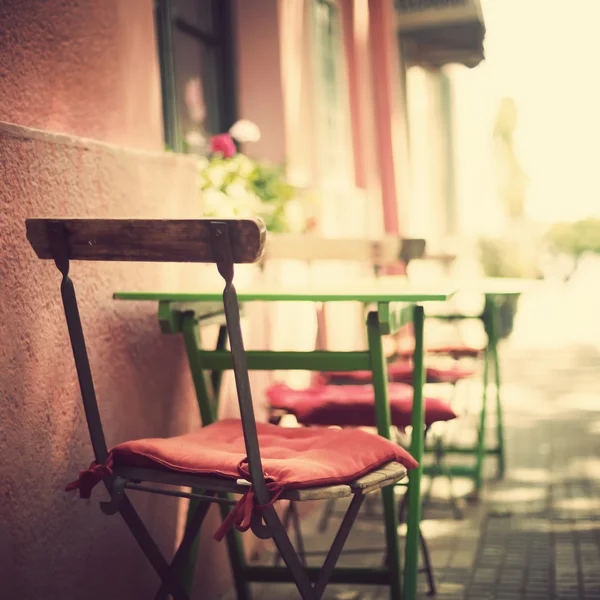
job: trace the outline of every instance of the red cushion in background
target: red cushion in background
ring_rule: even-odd
[[[391,382],[399,382],[412,383],[413,374],[414,370],[412,362],[406,361],[400,361],[396,360],[388,365],[388,377]]]
[[[370,384],[372,381],[372,372],[369,370],[359,370],[357,371],[332,371],[322,373],[323,381],[336,384]],[[388,378],[390,382],[403,383],[407,384],[412,382],[413,370],[412,363],[405,361],[396,361],[388,365]]]
[[[477,358],[485,349],[466,346],[442,346],[427,348],[425,352],[432,354],[444,354],[449,355],[455,358]]]
[[[448,368],[441,368],[427,367],[427,383],[456,383],[461,380],[466,379],[474,375],[476,371],[474,368],[455,366]]]
[[[377,435],[354,429],[341,430],[337,429],[287,428],[258,422],[257,426],[263,469],[268,481],[287,488],[297,488],[348,483],[384,464],[394,461],[401,463],[408,469],[416,468],[417,464],[410,454],[398,445]],[[122,465],[157,468],[189,474],[215,475],[233,479],[241,477],[238,466],[246,457],[241,421],[237,419],[229,419],[220,421],[187,434],[170,438],[148,438],[122,443],[111,450],[115,466]]]
[[[447,345],[448,346],[429,347],[425,349],[425,353],[439,355],[447,355],[456,359],[465,358],[477,358],[485,349],[472,347],[471,346]],[[414,352],[414,345],[410,346],[404,346],[395,350],[398,356],[404,359],[411,359]]]
[[[476,373],[475,368],[470,368],[458,366],[454,366],[449,368],[442,368],[426,367],[426,382],[431,383],[455,383],[460,380],[470,377]],[[372,382],[372,372],[368,370],[360,370],[348,372],[341,371],[327,372],[322,373],[322,378],[324,382],[335,384],[367,384]],[[412,362],[401,360],[392,362],[388,366],[388,378],[390,382],[411,384],[414,370]]]
[[[375,426],[374,392],[372,385],[316,385],[310,388],[295,390],[284,384],[275,384],[267,392],[272,408],[284,410],[295,415],[299,423],[309,425]],[[403,383],[391,383],[389,387],[389,399],[392,424],[401,429],[411,425],[411,418],[413,391],[411,386]],[[435,398],[424,398],[425,412],[425,422],[427,426],[439,421],[446,421],[456,418],[456,414],[446,402]]]
[[[319,380],[323,385],[330,384],[339,386],[344,385],[361,385],[370,384],[372,380],[372,375],[371,371],[365,370],[359,370],[357,371],[333,371],[323,372],[319,374]]]

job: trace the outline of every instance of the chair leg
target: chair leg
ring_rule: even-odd
[[[438,462],[439,474],[447,478],[449,485],[449,498],[454,518],[457,520],[461,520],[464,516],[458,504],[458,500],[454,488],[454,482],[453,477],[445,461],[445,454],[442,446],[440,450],[440,454],[438,458]]]
[[[439,475],[438,453],[440,439],[434,439],[433,441],[435,448],[434,458],[435,460],[434,464],[435,468],[431,470],[431,474],[429,480],[429,484],[426,490],[421,492],[421,519],[429,503],[435,479]],[[431,427],[426,427],[424,431],[424,441],[427,442],[427,438],[431,436]],[[408,492],[404,497],[408,498]]]
[[[199,504],[196,508],[191,520],[185,530],[183,538],[175,554],[170,566],[171,570],[177,573],[184,564],[192,547],[194,541],[200,529],[210,507],[211,503],[207,501]],[[170,591],[163,581],[155,597],[155,600],[167,600]],[[213,496],[214,492],[205,492],[205,495]]]
[[[318,600],[314,592],[313,587],[308,576],[302,564],[274,507],[271,506],[263,512],[263,518],[268,528],[280,554],[290,571],[300,595],[303,600]]]
[[[189,600],[189,595],[178,580],[175,574],[165,559],[132,505],[127,495],[124,495],[119,510],[119,512],[136,539],[140,547],[175,600]]]
[[[351,502],[343,519],[340,527],[322,567],[320,575],[314,587],[315,595],[315,600],[319,600],[323,594],[332,572],[338,560],[365,497],[363,494],[355,494]],[[391,486],[392,491],[394,486]]]
[[[290,525],[292,506],[293,502],[290,501],[284,512],[283,519],[283,526],[286,532],[289,532],[289,523]],[[273,562],[273,566],[278,566],[282,558],[280,553],[276,548]]]
[[[419,542],[424,565],[423,570],[426,574],[429,588],[428,595],[436,595],[436,588],[434,572],[426,540],[419,524]],[[404,519],[405,514],[408,504],[408,493],[405,493],[401,501],[399,507],[399,522],[402,523]],[[386,558],[386,564],[387,562],[387,556]]]
[[[296,542],[297,553],[303,565],[306,566],[306,555],[300,520],[298,510],[295,502],[290,501],[285,511],[283,521],[283,526],[287,533],[289,532],[290,524],[292,525]],[[280,553],[276,549],[273,566],[278,566],[282,558]]]
[[[341,525],[322,567],[317,582],[313,585],[299,557],[292,544],[280,518],[273,506],[268,507],[263,514],[263,518],[280,553],[291,574],[303,600],[320,600],[344,546],[364,499],[363,494],[355,494],[342,521]]]
[[[482,476],[483,464],[485,453],[486,414],[487,410],[487,392],[489,377],[489,363],[490,347],[489,343],[484,356],[483,390],[481,411],[479,418],[476,458],[474,484],[474,490],[471,496],[472,501],[477,501],[482,484]]]
[[[376,506],[378,506],[378,501],[377,494],[373,493],[374,494],[368,494],[365,498],[364,506],[363,511],[364,515],[368,517],[372,517],[376,515]]]
[[[426,593],[430,596],[435,596],[436,592],[435,577],[433,570],[433,566],[431,562],[431,558],[425,537],[419,524],[419,543],[421,550],[421,554],[423,558],[423,570],[427,578],[427,584],[430,590]],[[408,494],[403,495],[398,510],[398,520],[401,524],[404,520],[404,517],[408,503]],[[387,558],[386,556],[384,564],[387,564]]]
[[[425,538],[420,527],[419,528],[419,534],[420,546],[423,559],[424,567],[428,583],[428,595],[432,596],[437,593],[436,586],[434,574],[429,551],[427,543]]]
[[[319,533],[324,533],[328,528],[329,522],[333,514],[335,507],[336,502],[334,498],[333,498],[326,501],[325,507],[319,521],[318,528]]]
[[[458,505],[457,497],[454,491],[453,481],[453,477],[445,461],[446,454],[444,448],[442,440],[438,439],[435,443],[435,470],[432,472],[430,484],[427,490],[423,495],[422,507],[423,513],[430,499],[432,489],[435,478],[439,476],[445,477],[449,483],[449,498],[454,518],[458,520],[463,518],[462,512]]]
[[[378,434],[387,439],[392,440],[391,422],[389,407],[386,358],[383,350],[378,312],[368,312],[367,321],[367,335],[369,352],[371,360],[372,377],[375,405],[375,413]],[[402,596],[403,586],[400,548],[398,538],[397,506],[394,494],[394,485],[382,489],[383,516],[390,582],[390,598],[397,600]],[[422,386],[423,378],[421,326],[422,308],[416,306],[413,310],[413,321],[420,324],[415,326],[416,334],[415,369],[416,377],[413,383],[413,425],[420,434],[412,436],[411,454],[420,462],[422,454],[421,433],[423,417],[422,410]],[[416,574],[415,557],[409,557],[407,552],[405,558],[404,583]],[[420,467],[411,472],[410,478],[412,494],[419,493]],[[414,535],[414,521],[408,526],[409,552],[418,552]],[[417,471],[416,477],[413,471]]]
[[[421,517],[423,517],[425,511],[429,506],[434,483],[435,480],[440,472],[436,471],[431,474],[427,488],[422,492],[421,501]]]
[[[237,600],[251,600],[251,596],[249,584],[244,573],[244,569],[246,564],[244,550],[241,538],[241,534],[233,527],[227,535],[225,539],[236,592]],[[224,520],[228,515],[231,508],[224,504],[219,505],[221,513],[221,518]],[[227,497],[227,493],[222,493],[220,497]]]
[[[297,551],[300,559],[303,565],[306,566],[306,554],[303,537],[301,529],[301,524],[300,517],[297,505],[295,502],[292,502],[290,508],[292,515],[292,519],[295,535]]]
[[[503,414],[501,398],[501,384],[499,360],[497,343],[494,340],[493,352],[496,392],[496,411],[497,415],[496,430],[497,466],[497,470],[498,478],[503,478],[505,470],[505,453],[504,442],[503,419]]]
[[[400,523],[404,522],[404,517],[406,512],[408,501],[408,494],[405,492],[398,504],[398,522]]]

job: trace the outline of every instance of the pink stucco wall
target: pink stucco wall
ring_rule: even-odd
[[[392,0],[369,0],[369,18],[371,65],[373,81],[378,83],[373,86],[375,112],[373,117],[376,133],[376,144],[380,175],[384,228],[385,232],[391,234],[400,234],[398,211],[400,185],[398,180],[400,176],[406,177],[406,172],[399,173],[401,164],[397,149],[400,139],[404,139],[405,133],[402,129],[402,123],[397,121],[402,99],[397,90],[400,70],[397,62],[398,47],[395,30],[389,25],[395,22],[395,14]]]
[[[163,153],[159,79],[152,16],[152,0],[2,0],[0,8],[0,340],[0,596],[22,600],[129,599],[152,597],[158,579],[119,518],[103,516],[96,503],[106,494],[99,489],[88,503],[61,490],[92,458],[59,297],[59,275],[51,263],[37,260],[24,237],[24,219],[30,216],[191,217],[200,215],[192,160]],[[110,295],[117,289],[197,289],[205,274],[199,267],[120,264],[75,264],[73,270],[109,445],[134,437],[183,433],[199,423],[181,340],[160,335],[154,307],[113,302]],[[282,0],[236,0],[241,116],[260,122],[264,138],[252,148],[260,157],[281,161],[294,143],[283,104],[285,80],[280,69],[294,64],[291,56],[281,57],[280,23]],[[203,537],[194,598],[213,600],[229,587],[230,577],[224,547],[209,540],[217,518],[213,510]],[[171,499],[140,495],[133,500],[165,553],[171,556],[183,504]],[[374,120],[365,119],[370,103],[363,104],[362,127],[368,131]],[[389,138],[379,138],[378,150],[388,152]],[[389,179],[386,198],[393,199],[394,179]]]
[[[235,17],[236,57],[238,108],[240,118],[248,119],[258,124],[261,130],[261,139],[257,142],[247,145],[244,150],[250,157],[265,159],[278,163],[285,161],[285,121],[281,72],[281,61],[278,22],[278,0],[235,0],[233,4]]]
[[[91,459],[91,450],[60,302],[58,273],[51,263],[37,260],[24,237],[24,219],[30,216],[69,215],[103,217],[192,215],[199,212],[188,192],[193,182],[193,166],[175,157],[143,154],[103,145],[85,143],[2,125],[0,129],[0,156],[3,167],[0,281],[0,382],[1,480],[0,511],[2,518],[2,587],[8,599],[135,598],[151,592],[157,579],[119,518],[106,518],[96,504],[106,493],[99,489],[88,503],[62,489]],[[154,308],[119,304],[110,299],[115,289],[162,287],[166,277],[181,279],[161,266],[126,264],[91,265],[75,264],[71,273],[76,284],[109,446],[127,438],[176,434],[198,423],[180,339],[160,336]],[[141,496],[137,504],[155,532],[165,553],[172,553],[178,503]]]
[[[152,0],[3,0],[0,4],[0,121],[8,121],[41,129],[69,133],[144,149],[162,149],[162,121],[159,71],[157,62],[153,26]]]
[[[89,502],[62,491],[92,456],[60,301],[58,272],[49,261],[38,261],[25,238],[24,219],[35,216],[154,217],[195,217],[201,215],[192,160],[163,153],[158,71],[150,0],[6,0],[0,4],[0,119],[14,124],[0,123],[0,432],[0,597],[23,600],[130,599],[152,597],[159,581],[119,517],[105,517],[97,505],[107,495],[100,487]],[[139,436],[164,436],[185,432],[199,423],[181,340],[160,335],[154,307],[113,302],[110,295],[117,289],[195,289],[204,275],[198,265],[74,264],[71,273],[76,284],[108,445]],[[224,545],[209,540],[217,515],[212,508],[202,544],[194,598],[215,599],[231,585]],[[166,555],[171,558],[182,505],[177,500],[139,494],[132,499]]]

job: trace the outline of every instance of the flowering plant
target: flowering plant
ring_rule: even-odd
[[[213,217],[232,218],[257,216],[263,219],[268,231],[281,232],[306,228],[306,222],[297,227],[298,216],[294,217],[293,204],[299,200],[299,190],[286,179],[284,168],[280,165],[272,165],[255,160],[237,151],[233,137],[239,142],[257,141],[260,137],[260,132],[255,124],[248,121],[238,121],[229,132],[213,136],[210,141],[210,151],[207,156],[199,158],[198,169],[198,181],[202,196],[204,215]],[[306,221],[304,216],[300,215],[300,220]]]

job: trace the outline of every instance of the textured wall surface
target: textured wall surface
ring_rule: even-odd
[[[158,580],[119,517],[104,517],[96,503],[107,495],[100,486],[88,502],[63,492],[63,486],[91,461],[92,455],[59,295],[60,276],[51,261],[38,261],[25,238],[24,220],[30,216],[57,215],[108,217],[166,217],[199,216],[198,201],[189,191],[194,183],[193,162],[181,157],[128,151],[102,144],[74,142],[63,136],[50,136],[0,124],[0,160],[3,184],[0,190],[0,463],[0,584],[7,599],[151,598]],[[108,445],[136,437],[176,435],[198,424],[197,410],[180,338],[160,335],[155,307],[113,301],[111,295],[117,289],[197,289],[202,267],[124,263],[73,263],[72,274],[78,294]],[[170,499],[138,494],[134,500],[166,554],[172,555],[179,503]],[[198,580],[198,597],[210,598],[229,584],[224,545],[209,541],[214,522],[207,524]]]
[[[198,217],[200,212],[192,160],[162,153],[162,135],[159,79],[150,0],[3,0],[0,5],[0,120],[20,125],[0,125],[0,597],[18,600],[127,600],[153,597],[159,580],[119,517],[106,517],[97,505],[107,494],[100,486],[88,502],[62,490],[93,459],[59,295],[60,276],[51,262],[37,260],[25,237],[24,219],[36,216],[153,217]],[[110,296],[118,289],[195,289],[213,275],[197,265],[168,266],[128,263],[77,263],[72,265],[108,446],[130,438],[179,434],[198,425],[198,413],[180,338],[160,335],[155,307],[114,302]],[[213,600],[231,585],[225,547],[210,540],[217,516],[212,508],[203,535],[194,597]],[[139,494],[132,498],[166,556],[172,556],[176,526],[185,515],[178,500]],[[28,129],[21,125],[80,136],[57,135]]]
[[[3,0],[0,4],[0,120],[53,131],[69,133],[144,149],[162,149],[162,118],[158,68],[153,27],[152,0]]]

